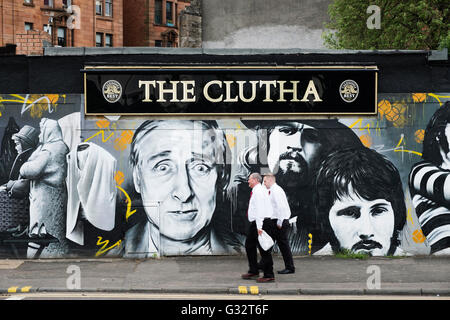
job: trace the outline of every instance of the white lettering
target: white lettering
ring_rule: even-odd
[[[195,81],[191,80],[192,81],[181,81],[183,86],[183,97],[181,101],[184,102],[194,102],[196,101],[195,92],[194,94]],[[188,86],[191,86],[189,89]],[[191,95],[190,97],[187,95]]]
[[[173,86],[168,88],[164,88],[165,81],[157,81],[157,82],[159,86],[159,97],[157,101],[158,102],[167,102],[164,98],[164,94],[169,94],[173,95],[169,102],[177,102],[181,101],[177,99],[177,84],[181,81],[169,81],[169,83]]]
[[[297,83],[298,85],[299,81],[289,81],[292,83],[293,87],[292,89],[285,89],[284,87],[284,83],[285,85],[286,81],[277,81],[280,87],[279,89],[280,95],[279,99],[276,101],[281,102],[286,102],[286,100],[284,98],[284,94],[287,93],[291,93],[293,94],[293,98],[289,101],[297,102],[299,101],[297,97]]]
[[[151,86],[156,87],[156,83],[155,80],[151,81],[147,81],[139,80],[138,85],[138,86],[140,89],[143,84],[144,86],[145,97],[143,101],[144,102],[152,102],[152,100],[150,98],[150,85],[153,85]]]
[[[215,80],[208,82],[205,86],[203,90],[204,97],[209,101],[214,103],[219,102],[221,102],[223,98],[223,95],[221,95],[217,98],[211,98],[209,95],[208,90],[211,85],[218,85],[221,89],[222,87],[222,82],[218,80]]]
[[[319,95],[314,84],[313,80],[310,80],[308,86],[306,90],[303,99],[302,98],[301,102],[308,102],[308,96],[311,94],[315,95],[314,96],[313,102],[321,102],[322,100]]]

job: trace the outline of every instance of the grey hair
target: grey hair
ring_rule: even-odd
[[[262,183],[263,179],[261,175],[262,174],[260,174],[256,172],[252,173],[251,173],[249,177],[252,178],[256,179],[259,183]]]

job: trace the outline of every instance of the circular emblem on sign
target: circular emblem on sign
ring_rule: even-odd
[[[109,80],[104,83],[102,90],[103,94],[103,95],[106,101],[110,103],[114,103],[118,101],[121,98],[122,94],[122,89],[121,85],[118,81],[114,80]]]
[[[359,93],[359,87],[357,83],[355,81],[351,80],[346,80],[341,83],[341,84],[339,89],[341,98],[346,102],[349,103],[355,101]]]

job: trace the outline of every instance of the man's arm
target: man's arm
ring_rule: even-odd
[[[264,199],[262,198],[261,189],[255,187],[252,191],[252,195],[249,203],[248,214],[248,218],[250,222],[255,221],[258,230],[263,228],[262,227],[262,226],[264,218],[261,218],[261,214],[262,215],[264,211],[263,212]]]
[[[419,194],[441,205],[450,206],[450,171],[444,170],[430,163],[425,162],[421,162],[412,167],[409,179],[409,186],[411,195]]]
[[[291,215],[291,213],[288,201],[285,193],[283,189],[281,187],[277,190],[276,194],[276,198],[278,210],[277,225],[280,230],[285,219],[289,219]]]

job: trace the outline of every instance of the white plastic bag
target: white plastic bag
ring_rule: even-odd
[[[258,240],[260,245],[264,251],[266,251],[270,249],[274,244],[274,242],[272,238],[263,230],[261,235],[258,235]]]

